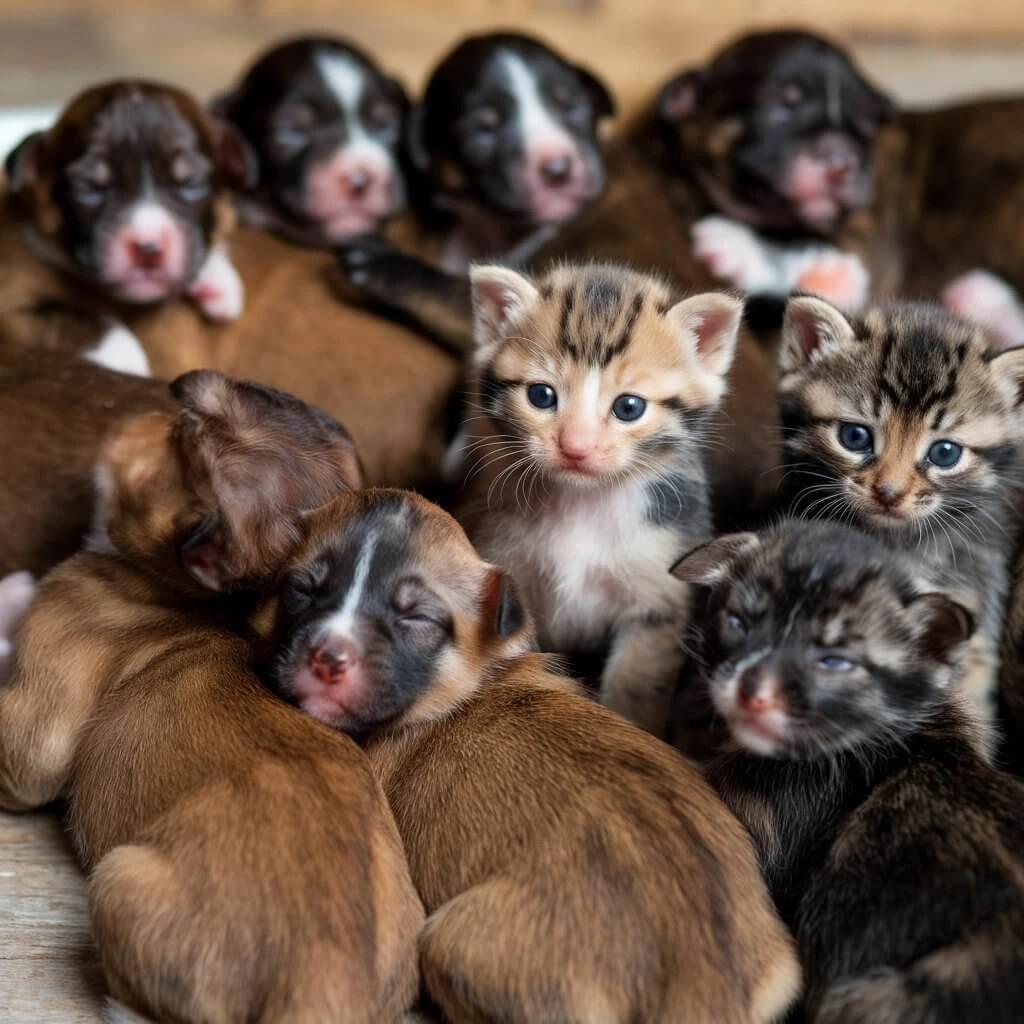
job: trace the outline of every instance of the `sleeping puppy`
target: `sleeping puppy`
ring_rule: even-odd
[[[0,806],[14,810],[35,807],[66,794],[72,840],[89,875],[91,924],[112,996],[131,1009],[159,1021],[349,1021],[361,1024],[394,1024],[408,1008],[417,993],[416,940],[424,917],[385,798],[364,756],[352,742],[288,708],[267,693],[252,670],[248,642],[232,631],[235,599],[216,595],[267,582],[290,555],[307,511],[361,480],[357,460],[345,431],[327,416],[281,393],[199,371],[174,383],[180,413],[136,416],[113,435],[99,464],[103,527],[89,547],[50,573],[16,633],[10,679],[0,693]]]
[[[547,669],[544,656],[533,653],[533,629],[506,573],[481,561],[452,517],[417,496],[399,491],[370,491],[340,497],[312,515],[304,543],[278,582],[279,604],[265,609],[258,628],[269,641],[269,676],[275,688],[328,725],[368,736],[367,751],[392,805],[418,889],[430,914],[420,944],[420,964],[427,993],[453,1024],[500,1020],[507,1023],[628,1024],[747,1024],[780,1019],[799,989],[799,971],[790,940],[772,907],[746,835],[690,765],[659,741],[583,697],[575,684]]]
[[[1024,287],[1024,237],[1016,211],[1024,210],[1024,98],[990,98],[921,111],[900,111],[861,74],[841,46],[805,31],[751,33],[722,51],[703,69],[684,74],[666,87],[662,123],[667,138],[694,166],[728,220],[715,219],[698,224],[693,235],[699,254],[720,279],[743,289],[781,292],[811,285],[815,275],[840,272],[833,258],[837,250],[855,252],[866,265],[876,298],[916,295],[940,298],[950,310],[985,326],[1003,346],[1024,343],[1024,312],[1018,295]],[[801,281],[809,260],[824,259],[827,266]],[[760,239],[750,228],[782,236]]]
[[[233,129],[215,124],[187,94],[173,87],[145,81],[119,80],[89,89],[68,104],[52,129],[28,136],[7,158],[8,204],[14,231],[6,230],[1,249],[15,274],[26,256],[21,240],[36,258],[83,293],[118,303],[151,304],[181,295],[188,295],[210,319],[230,319],[238,316],[244,303],[241,282],[226,253],[225,242],[234,220],[226,190],[244,182],[251,171],[251,157]],[[26,297],[68,291],[50,279],[26,286]]]
[[[233,90],[213,101],[212,110],[234,126],[256,154],[258,169],[254,182],[241,194],[239,206],[245,222],[269,227],[305,244],[332,244],[375,229],[405,205],[405,187],[399,165],[399,152],[408,100],[400,82],[382,72],[368,55],[347,41],[327,36],[310,36],[276,45],[259,57]]]

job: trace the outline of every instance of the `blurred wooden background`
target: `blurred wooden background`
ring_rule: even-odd
[[[628,106],[676,67],[702,59],[714,47],[749,26],[802,23],[822,29],[851,44],[870,72],[904,99],[927,101],[969,91],[1024,89],[1024,4],[1019,0],[976,0],[972,3],[941,4],[931,0],[749,0],[447,0],[0,0],[0,104],[56,103],[98,78],[130,73],[172,79],[205,96],[224,85],[265,43],[282,35],[312,29],[326,29],[359,40],[415,88],[438,55],[464,32],[499,26],[518,27],[540,34],[573,56],[601,70]]]

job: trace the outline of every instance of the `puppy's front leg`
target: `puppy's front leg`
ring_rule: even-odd
[[[673,617],[655,613],[630,618],[621,623],[615,633],[611,650],[602,678],[600,702],[654,735],[665,738],[676,686],[684,661],[684,654],[681,644],[683,625]]]
[[[205,261],[188,289],[188,294],[196,303],[204,315],[214,320],[227,321],[237,319],[244,309],[244,285],[225,248],[221,245],[215,245],[210,251]]]
[[[62,625],[66,620],[56,600],[43,599],[32,605],[37,586],[28,573],[17,573],[0,580],[0,808],[17,812],[38,807],[58,798],[67,780],[80,733],[93,711],[100,675],[84,657],[65,657],[70,649],[63,644]]]
[[[376,236],[365,236],[340,247],[336,252],[340,268],[348,284],[359,296],[368,299],[385,311],[418,327],[460,357],[469,352],[472,344],[472,311],[468,276],[449,274],[397,249],[387,241]]]

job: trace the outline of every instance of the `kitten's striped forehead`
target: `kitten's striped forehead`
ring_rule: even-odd
[[[595,266],[566,273],[554,271],[540,285],[541,300],[554,316],[553,345],[558,352],[573,361],[604,369],[618,356],[626,352],[633,342],[642,315],[663,316],[672,304],[667,288],[649,278],[613,267]]]

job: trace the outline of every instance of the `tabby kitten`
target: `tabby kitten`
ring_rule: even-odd
[[[801,297],[790,301],[783,330],[779,388],[784,441],[788,509],[795,514],[847,521],[869,531],[897,550],[918,552],[945,569],[947,585],[979,596],[979,626],[961,681],[983,723],[989,726],[985,747],[992,748],[1001,631],[1008,585],[1008,563],[1012,548],[1013,503],[1024,436],[1024,349],[991,350],[982,331],[933,307],[907,305],[876,308],[851,319],[820,299]]]
[[[722,537],[685,556],[673,571],[684,580],[708,591],[706,609],[698,621],[704,638],[704,679],[737,747],[711,763],[707,777],[751,832],[772,892],[796,937],[805,971],[807,1020],[816,1024],[1011,1024],[1024,1015],[1024,821],[1024,786],[986,764],[976,751],[970,720],[952,694],[951,683],[966,654],[974,618],[967,608],[937,588],[933,567],[846,526],[791,521],[765,533]]]
[[[662,281],[611,265],[561,266],[535,281],[503,267],[476,267],[471,273],[475,345],[470,415],[459,445],[467,487],[462,522],[484,557],[511,570],[535,618],[543,650],[604,660],[600,691],[604,703],[655,734],[663,733],[683,653],[678,640],[687,614],[686,588],[666,570],[683,551],[711,535],[709,491],[702,456],[708,419],[723,397],[742,315],[742,302],[720,293],[677,300]]]

